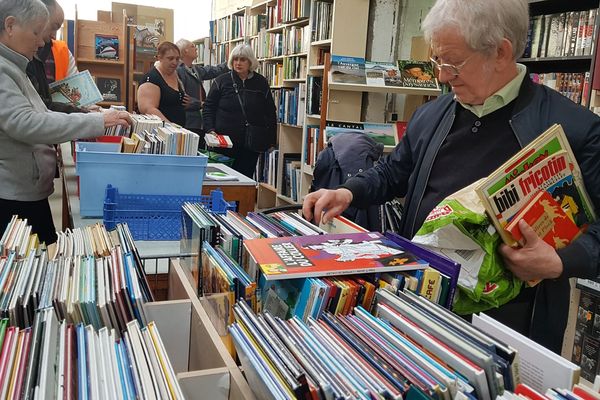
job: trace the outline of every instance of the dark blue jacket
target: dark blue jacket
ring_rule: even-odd
[[[373,166],[380,158],[383,153],[384,146],[366,135],[359,133],[339,133],[330,139],[326,148],[319,153],[313,174],[313,180],[310,192],[323,188],[332,189],[344,183],[353,176]],[[381,231],[381,224],[379,213],[379,206],[373,205],[365,209],[358,209],[350,206],[342,215],[371,231]]]
[[[418,109],[410,121],[404,138],[394,151],[375,167],[356,176],[343,185],[353,193],[353,206],[366,207],[372,204],[380,204],[395,197],[405,197],[405,205],[400,229],[403,236],[411,238],[420,227],[416,225],[415,218],[425,191],[434,159],[452,126],[455,117],[456,101],[451,93],[426,104]],[[582,172],[585,185],[596,210],[600,211],[600,118],[557,92],[541,85],[535,84],[527,77],[521,86],[510,123],[514,134],[522,148],[553,124],[558,123],[562,125]],[[559,353],[568,314],[569,296],[569,277],[595,278],[599,276],[600,256],[600,222],[596,221],[589,227],[588,231],[567,247],[558,251],[563,263],[564,271],[560,279],[546,280],[537,286],[537,290],[530,337],[543,345]],[[460,153],[455,161],[460,164]]]
[[[192,98],[192,104],[186,108],[186,121],[185,128],[198,130],[202,128],[202,116],[201,112],[202,106],[200,95],[202,81],[213,79],[220,75],[229,71],[226,63],[220,64],[216,66],[207,65],[205,66],[194,64],[191,68],[187,68],[185,64],[181,63],[177,68],[177,72],[185,90],[186,94]]]

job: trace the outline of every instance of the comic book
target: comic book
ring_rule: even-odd
[[[377,232],[365,233],[327,234],[321,235],[271,238],[248,240],[244,242],[245,249],[250,254],[249,262],[254,263],[259,267],[267,280],[287,279],[378,272],[401,271],[427,268],[428,263],[414,255],[390,239]]]
[[[505,229],[516,214],[541,190],[547,191],[560,205],[579,228],[583,229],[596,219],[593,205],[587,193],[579,167],[561,126],[554,124],[495,171],[486,178],[479,181],[475,189],[483,204],[490,218],[504,242],[514,247],[517,243]]]

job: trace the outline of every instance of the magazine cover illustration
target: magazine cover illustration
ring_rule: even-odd
[[[95,34],[95,55],[97,59],[118,60],[119,58],[119,40],[117,36],[113,35],[107,35]]]
[[[292,237],[282,237],[244,241],[245,246],[268,279],[278,279],[312,277],[331,275],[350,274],[421,269],[427,267],[428,263],[418,258],[378,232],[369,232],[365,233],[332,234]]]

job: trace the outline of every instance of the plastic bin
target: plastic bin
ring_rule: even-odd
[[[123,193],[130,193],[154,195],[198,196],[201,192],[207,161],[207,157],[203,155],[193,156],[159,155],[121,153],[117,152],[115,144],[111,143],[78,142],[76,146],[77,159],[76,164],[76,172],[79,177],[80,209],[80,215],[84,217],[102,217],[105,188],[109,184],[119,188]]]
[[[109,185],[106,188],[106,195],[104,203],[104,224],[107,230],[113,230],[117,223],[127,223],[135,240],[179,240],[181,236],[181,207],[184,202],[191,202],[200,203],[215,213],[224,214],[228,210],[236,210],[236,202],[228,202],[223,199],[223,194],[221,190],[212,190],[210,195],[187,196],[152,195],[130,194],[120,194],[117,188]]]

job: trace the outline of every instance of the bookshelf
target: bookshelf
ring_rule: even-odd
[[[127,16],[123,12],[122,21],[118,22],[84,20],[78,18],[76,12],[75,21],[75,32],[74,55],[79,71],[89,70],[91,75],[97,80],[101,79],[118,80],[119,93],[116,101],[104,101],[98,104],[105,107],[112,105],[126,105],[129,93],[129,75],[128,71],[130,55],[127,21]],[[99,42],[107,38],[118,40],[118,58],[114,59],[97,57],[97,49]],[[103,88],[99,87],[102,93]]]
[[[600,89],[600,76],[595,77],[597,33],[599,25],[598,10],[599,4],[598,0],[586,0],[578,2],[560,2],[548,0],[529,0],[530,14],[530,23],[527,46],[523,55],[518,61],[527,66],[534,79],[558,91],[575,102],[586,107],[594,107],[600,105],[593,89]]]

